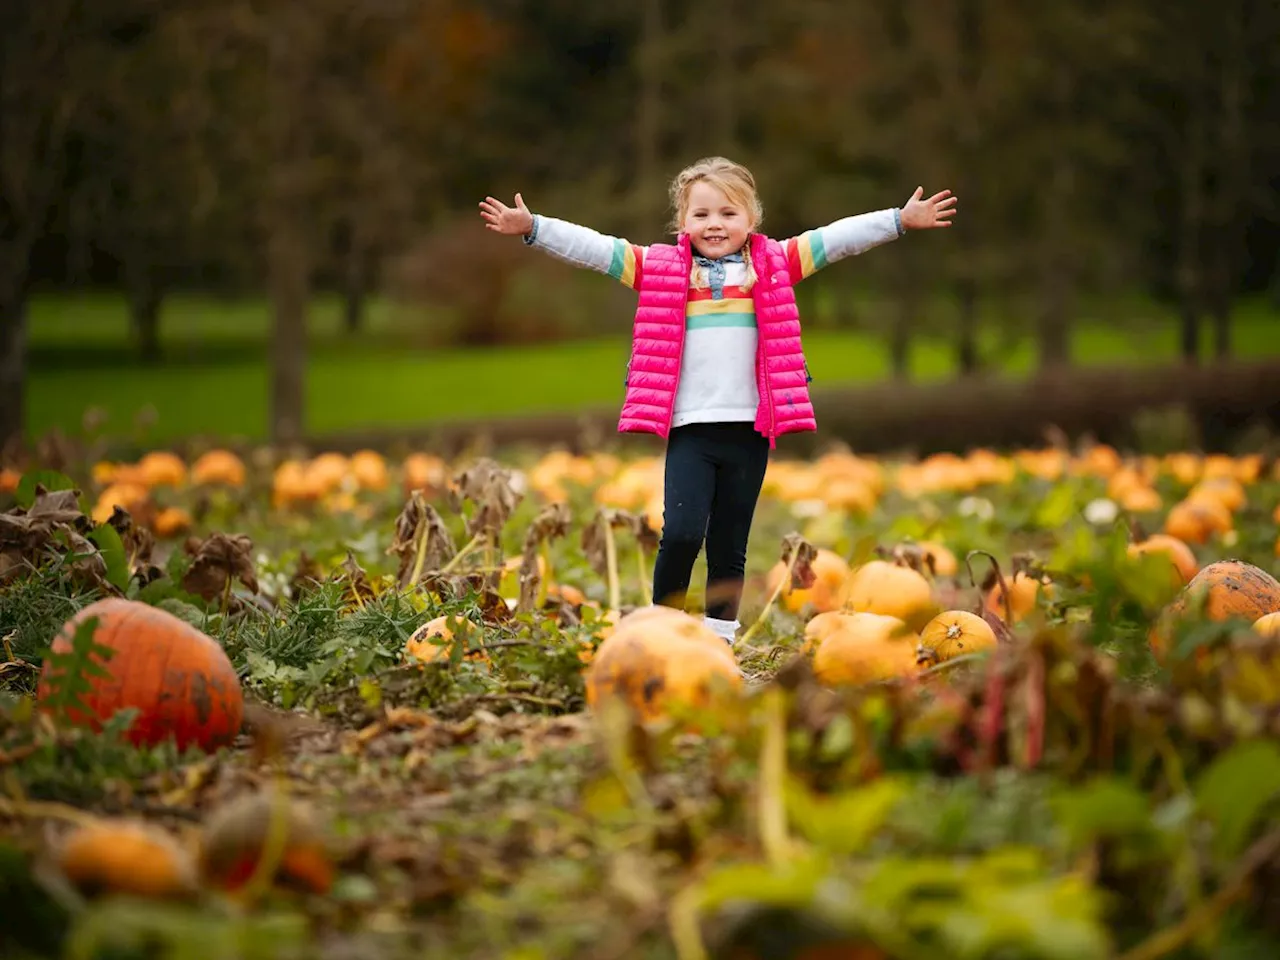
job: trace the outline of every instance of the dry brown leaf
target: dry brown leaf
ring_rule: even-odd
[[[467,519],[467,531],[473,537],[482,533],[487,534],[492,542],[499,543],[502,528],[523,497],[513,486],[513,472],[503,468],[487,456],[456,475],[448,496],[453,509],[462,512],[463,501],[470,500],[475,508]]]
[[[251,538],[243,534],[214,533],[202,541],[194,537],[188,538],[184,546],[185,552],[194,557],[193,564],[183,577],[182,584],[183,589],[208,601],[230,596],[231,582],[238,580],[253,593],[257,593],[259,588],[253,563]]]
[[[402,589],[408,587],[415,567],[419,569],[418,580],[424,572],[439,569],[457,554],[457,549],[446,525],[434,506],[426,502],[421,492],[414,490],[396,520],[393,542],[385,553],[400,557],[397,581]]]
[[[782,542],[781,561],[791,567],[792,573],[791,589],[810,589],[816,581],[816,574],[812,567],[818,550],[799,533],[794,532],[785,536]]]
[[[565,536],[568,532],[571,518],[567,503],[555,502],[545,506],[534,519],[526,533],[519,572],[519,599],[517,609],[521,612],[532,611],[537,605],[537,598],[540,591],[542,578],[537,561],[540,545],[552,539]]]

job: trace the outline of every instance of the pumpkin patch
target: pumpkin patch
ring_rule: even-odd
[[[0,885],[30,875],[94,911],[122,910],[110,935],[184,938],[156,917],[189,910],[213,936],[284,937],[299,955],[361,950],[341,937],[383,935],[466,960],[521,951],[577,959],[634,948],[684,960],[796,938],[859,956],[1075,956],[1123,956],[1214,902],[1258,938],[1275,883],[1265,870],[1235,879],[1274,843],[1263,799],[1280,779],[1274,707],[1280,700],[1279,469],[1265,457],[1145,456],[1097,444],[1009,451],[978,449],[899,460],[828,451],[807,461],[771,458],[750,541],[733,645],[705,622],[704,560],[695,568],[686,611],[654,603],[651,584],[663,493],[662,458],[571,450],[447,458],[430,451],[162,451],[84,464],[75,477],[5,481],[0,495],[0,709]],[[992,913],[1043,918],[1044,924],[988,924]],[[1119,896],[1130,911],[1122,923],[1101,907]],[[829,904],[877,903],[849,918]],[[1211,953],[1226,922],[1202,933]]]

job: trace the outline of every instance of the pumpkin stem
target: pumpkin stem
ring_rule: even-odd
[[[289,805],[284,778],[277,772],[274,787],[269,801],[270,809],[266,833],[255,869],[243,889],[243,896],[247,902],[254,902],[266,893],[282,863],[289,837]]]
[[[616,543],[611,522],[603,524],[605,541],[609,599],[610,609],[619,610],[621,605],[620,598],[620,581],[619,576]]]
[[[487,540],[486,532],[482,530],[474,535],[470,541],[462,547],[446,565],[439,571],[441,575],[451,573],[460,564],[461,560],[476,549],[482,541]]]
[[[972,550],[965,556],[966,567],[969,573],[972,586],[978,587],[972,571],[971,560],[974,555],[986,556],[990,561],[999,586],[1006,614],[1006,624],[1013,624],[1013,616],[1009,591],[998,562],[994,555],[987,551],[981,550]]]
[[[793,571],[799,555],[799,550],[792,550],[786,572],[779,582],[759,615],[735,645],[745,647],[763,625],[786,586],[791,583]]]
[[[759,802],[758,811],[760,838],[767,862],[776,869],[786,861],[789,846],[783,790],[786,774],[786,708],[782,689],[775,687],[765,694],[766,719],[759,764]]]
[[[425,560],[426,552],[428,526],[425,512],[420,511],[414,534],[415,542],[415,558],[409,583],[415,585],[419,582]],[[418,491],[414,491],[413,496],[417,501],[422,497]]]
[[[642,597],[645,606],[653,605],[652,589],[648,580],[646,559],[643,545],[637,542],[637,558],[638,572]]]

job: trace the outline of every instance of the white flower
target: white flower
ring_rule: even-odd
[[[989,500],[979,497],[970,496],[962,499],[958,505],[958,511],[961,516],[975,516],[983,520],[991,519],[994,514],[994,506]]]
[[[791,507],[791,513],[798,518],[810,518],[822,515],[829,509],[825,501],[817,498],[795,501]]]
[[[1106,498],[1097,498],[1087,504],[1084,510],[1084,515],[1087,521],[1096,525],[1104,525],[1112,523],[1118,515],[1119,509],[1115,502]]]

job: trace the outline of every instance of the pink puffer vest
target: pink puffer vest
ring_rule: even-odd
[[[670,433],[683,349],[692,259],[688,235],[681,234],[676,245],[658,244],[646,248],[641,278],[625,397],[618,428],[620,432],[650,432],[666,438]],[[758,332],[756,370],[760,401],[754,427],[776,447],[776,438],[785,433],[816,430],[816,420],[808,389],[808,375],[801,343],[801,329],[788,265],[780,242],[753,233],[750,252],[757,279],[752,289]]]

